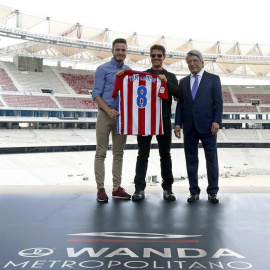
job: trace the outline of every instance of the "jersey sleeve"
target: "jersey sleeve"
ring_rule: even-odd
[[[113,94],[112,92],[112,97],[115,99],[117,97],[117,93],[119,90],[119,86],[121,78],[117,76],[116,77],[114,87]]]
[[[132,70],[125,70],[123,74],[124,75],[118,76],[116,76],[114,87],[113,94],[112,92],[112,97],[115,99],[117,97],[119,89],[120,90],[121,90],[124,78],[126,77],[124,76],[130,75],[134,73]]]
[[[158,94],[159,97],[164,99],[169,100],[168,94],[168,90],[166,82],[163,80],[162,79],[161,84]]]

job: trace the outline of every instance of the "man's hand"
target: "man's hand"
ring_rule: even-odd
[[[116,76],[119,77],[123,75],[124,74],[124,70],[120,70],[116,72]]]
[[[113,118],[119,115],[119,112],[114,109],[112,109],[108,107],[108,109],[106,111],[109,116]]]
[[[176,125],[174,131],[175,136],[179,139],[181,138],[181,127],[178,125]]]
[[[161,80],[164,80],[167,84],[167,79],[165,75],[161,74],[157,76],[159,77],[158,78]]]
[[[211,131],[212,135],[218,134],[217,133],[219,129],[219,124],[215,122],[212,123]]]
[[[95,102],[97,102],[100,107],[111,117],[112,117],[112,118],[117,116],[119,115],[118,111],[114,110],[116,109],[111,109],[104,101],[102,98],[103,97],[98,96],[95,98]]]

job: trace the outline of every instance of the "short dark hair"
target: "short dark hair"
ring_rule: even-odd
[[[154,44],[156,45],[151,46],[150,51],[150,55],[152,52],[152,51],[156,49],[157,50],[163,51],[162,52],[164,57],[166,55],[166,51],[164,47],[164,46],[158,44]]]
[[[126,39],[120,38],[118,38],[114,40],[112,44],[112,49],[113,49],[116,43],[125,43],[123,44],[127,45],[127,43]]]

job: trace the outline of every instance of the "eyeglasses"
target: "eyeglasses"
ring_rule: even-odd
[[[151,54],[151,58],[156,58],[154,57],[162,58],[164,56],[161,54]]]

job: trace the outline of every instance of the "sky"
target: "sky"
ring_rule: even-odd
[[[13,7],[24,12],[45,17],[51,17],[51,19],[70,23],[79,23],[85,26],[103,29],[108,28],[113,31],[131,33],[136,32],[142,35],[172,37],[190,39],[201,41],[216,41],[232,43],[238,42],[244,44],[270,44],[270,0],[173,0],[143,0],[129,1],[97,0],[80,0],[72,1],[50,0],[41,1],[25,0],[0,0],[0,4]]]

